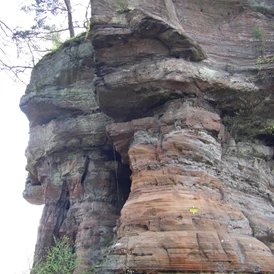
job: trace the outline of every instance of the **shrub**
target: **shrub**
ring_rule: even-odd
[[[54,241],[55,245],[51,247],[47,250],[47,253],[43,259],[38,262],[36,262],[32,269],[30,273],[33,274],[67,274],[72,273],[76,266],[77,260],[76,255],[73,251],[71,246],[70,246],[68,237],[65,236],[60,239],[54,237]]]

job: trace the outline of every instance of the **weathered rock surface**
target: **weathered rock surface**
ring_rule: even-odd
[[[118,225],[117,242],[112,246],[109,265],[105,268],[113,268],[117,259],[123,265],[131,269],[158,271],[214,271],[218,272],[233,271],[245,271],[249,272],[264,271],[271,271],[273,267],[273,255],[270,249],[257,239],[260,232],[267,236],[267,230],[273,231],[274,226],[273,217],[273,193],[267,189],[267,184],[271,183],[271,179],[265,173],[257,174],[248,181],[253,163],[242,167],[242,172],[238,172],[233,169],[225,170],[224,166],[229,167],[241,160],[247,165],[249,161],[239,158],[234,159],[235,163],[222,152],[220,141],[217,137],[221,127],[219,116],[207,110],[193,107],[189,104],[193,101],[189,99],[185,102],[175,101],[168,104],[161,118],[144,118],[127,123],[110,125],[107,130],[112,138],[117,149],[123,155],[128,155],[132,174],[131,178],[132,182],[130,197],[122,209]],[[230,181],[239,184],[240,178],[235,180],[234,176],[241,176],[245,186],[237,186],[235,190]],[[132,136],[129,143],[124,143],[125,131]],[[260,187],[266,199],[259,198]],[[244,168],[249,169],[249,175],[245,173]],[[250,195],[253,191],[252,200],[250,202]],[[270,214],[262,213],[269,210]],[[258,207],[263,202],[263,208]],[[260,228],[258,233],[255,227]],[[257,180],[261,182],[258,187]],[[252,216],[250,211],[252,207]]]
[[[274,273],[274,237],[273,118],[273,64],[260,64],[260,76],[265,76],[258,82],[257,60],[261,55],[274,56],[273,1],[227,0],[215,2],[204,0],[159,0],[155,1],[131,0],[104,1],[92,0],[92,22],[87,41],[81,36],[52,55],[44,57],[33,70],[31,81],[21,101],[21,108],[30,120],[30,141],[26,152],[29,175],[24,193],[25,199],[34,204],[45,204],[37,241],[36,254],[41,257],[48,246],[52,244],[52,236],[68,235],[72,243],[76,243],[75,251],[81,262],[74,273],[93,267],[94,273],[134,273],[235,272]],[[264,38],[258,40],[258,31]]]
[[[65,48],[53,55],[45,57],[33,70],[31,82],[21,102],[21,107],[31,121],[29,145],[26,154],[28,160],[27,169],[30,173],[23,196],[30,202],[34,204],[45,204],[37,241],[36,254],[43,256],[46,247],[52,244],[52,236],[69,235],[72,242],[77,242],[77,253],[82,260],[81,267],[88,268],[96,261],[100,260],[98,253],[101,247],[105,246],[113,237],[113,228],[119,215],[121,205],[127,197],[129,185],[124,187],[124,194],[119,189],[118,182],[127,184],[128,176],[123,169],[123,165],[115,160],[115,152],[105,133],[105,127],[112,119],[101,112],[95,100],[93,80],[94,76],[93,51],[90,42],[86,42],[80,37],[80,42]],[[73,62],[70,58],[71,53],[77,53],[77,63]]]

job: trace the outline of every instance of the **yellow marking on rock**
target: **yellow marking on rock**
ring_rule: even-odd
[[[198,208],[194,207],[193,207],[189,209],[190,212],[194,214],[197,213],[198,213]]]

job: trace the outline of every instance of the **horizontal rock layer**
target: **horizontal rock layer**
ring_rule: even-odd
[[[21,101],[21,107],[31,121],[29,145],[26,151],[28,161],[27,168],[29,175],[23,195],[25,199],[34,204],[44,204],[44,208],[39,229],[36,250],[38,258],[44,255],[47,247],[53,244],[52,236],[68,235],[72,243],[77,243],[77,256],[81,258],[80,269],[88,269],[95,262],[102,260],[99,256],[100,249],[111,241],[113,237],[113,228],[119,215],[119,211],[129,192],[128,168],[117,161],[115,152],[105,132],[105,126],[111,122],[111,118],[102,113],[95,100],[93,80],[94,76],[93,51],[91,44],[79,36],[79,42],[63,49],[53,55],[47,56],[33,69],[31,82]],[[71,54],[77,54],[77,64],[71,59]],[[118,181],[125,185],[119,189]]]
[[[76,244],[75,251],[80,261],[75,273],[93,268],[93,273],[135,273],[234,272],[259,272],[272,273],[274,269],[274,231],[273,136],[273,80],[270,76],[273,64],[261,64],[259,73],[257,61],[260,56],[273,56],[273,1],[225,0],[215,3],[211,1],[175,0],[136,1],[128,0],[105,1],[92,0],[92,17],[88,40],[82,35],[56,52],[44,57],[33,70],[31,79],[20,105],[30,121],[30,140],[26,152],[29,175],[23,195],[32,204],[45,204],[36,247],[36,256],[42,257],[47,247],[53,244],[52,236],[68,235],[71,242]],[[265,76],[259,81],[255,81],[261,75]],[[262,34],[263,39],[258,38],[258,32]]]
[[[224,166],[232,163],[222,158],[227,154],[222,152],[221,146],[217,136],[221,128],[220,119],[217,114],[201,109],[190,106],[191,99],[183,103],[177,100],[166,107],[163,115],[160,119],[145,118],[127,123],[109,125],[107,129],[118,151],[123,155],[128,155],[132,176],[132,183],[130,196],[122,210],[118,225],[117,241],[112,247],[106,269],[112,268],[117,259],[130,269],[157,271],[208,271],[212,272],[239,271],[253,272],[260,271],[271,271],[273,267],[273,255],[270,249],[256,238],[255,226],[261,226],[272,231],[274,223],[270,221],[272,213],[262,219],[253,218],[247,208],[258,198],[249,203],[249,193],[258,191],[257,186],[253,186],[246,192],[237,185],[242,183],[232,178],[238,173],[247,181],[248,175],[243,172],[237,172],[233,170],[226,170],[226,176],[223,175]],[[267,198],[263,201],[264,209],[273,211],[273,204]],[[129,143],[125,143],[125,132],[132,135]],[[265,215],[253,206],[252,214]],[[258,174],[256,180],[264,180],[264,174]],[[231,186],[227,181],[229,177],[237,186]],[[273,192],[263,189],[267,193],[273,198]],[[270,176],[266,181],[270,184]],[[237,193],[233,188],[238,189]]]

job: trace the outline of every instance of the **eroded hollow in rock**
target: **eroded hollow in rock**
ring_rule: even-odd
[[[128,198],[130,193],[131,187],[131,181],[130,177],[132,172],[131,171],[129,165],[127,164],[122,163],[120,154],[115,151],[114,154],[114,159],[117,163],[117,167],[115,172],[115,176],[117,189],[117,193],[118,197],[117,196],[119,210],[121,210]]]
[[[260,134],[256,136],[257,139],[261,141],[267,146],[274,146],[274,132],[272,129],[272,132],[268,134],[264,133],[266,134]]]

